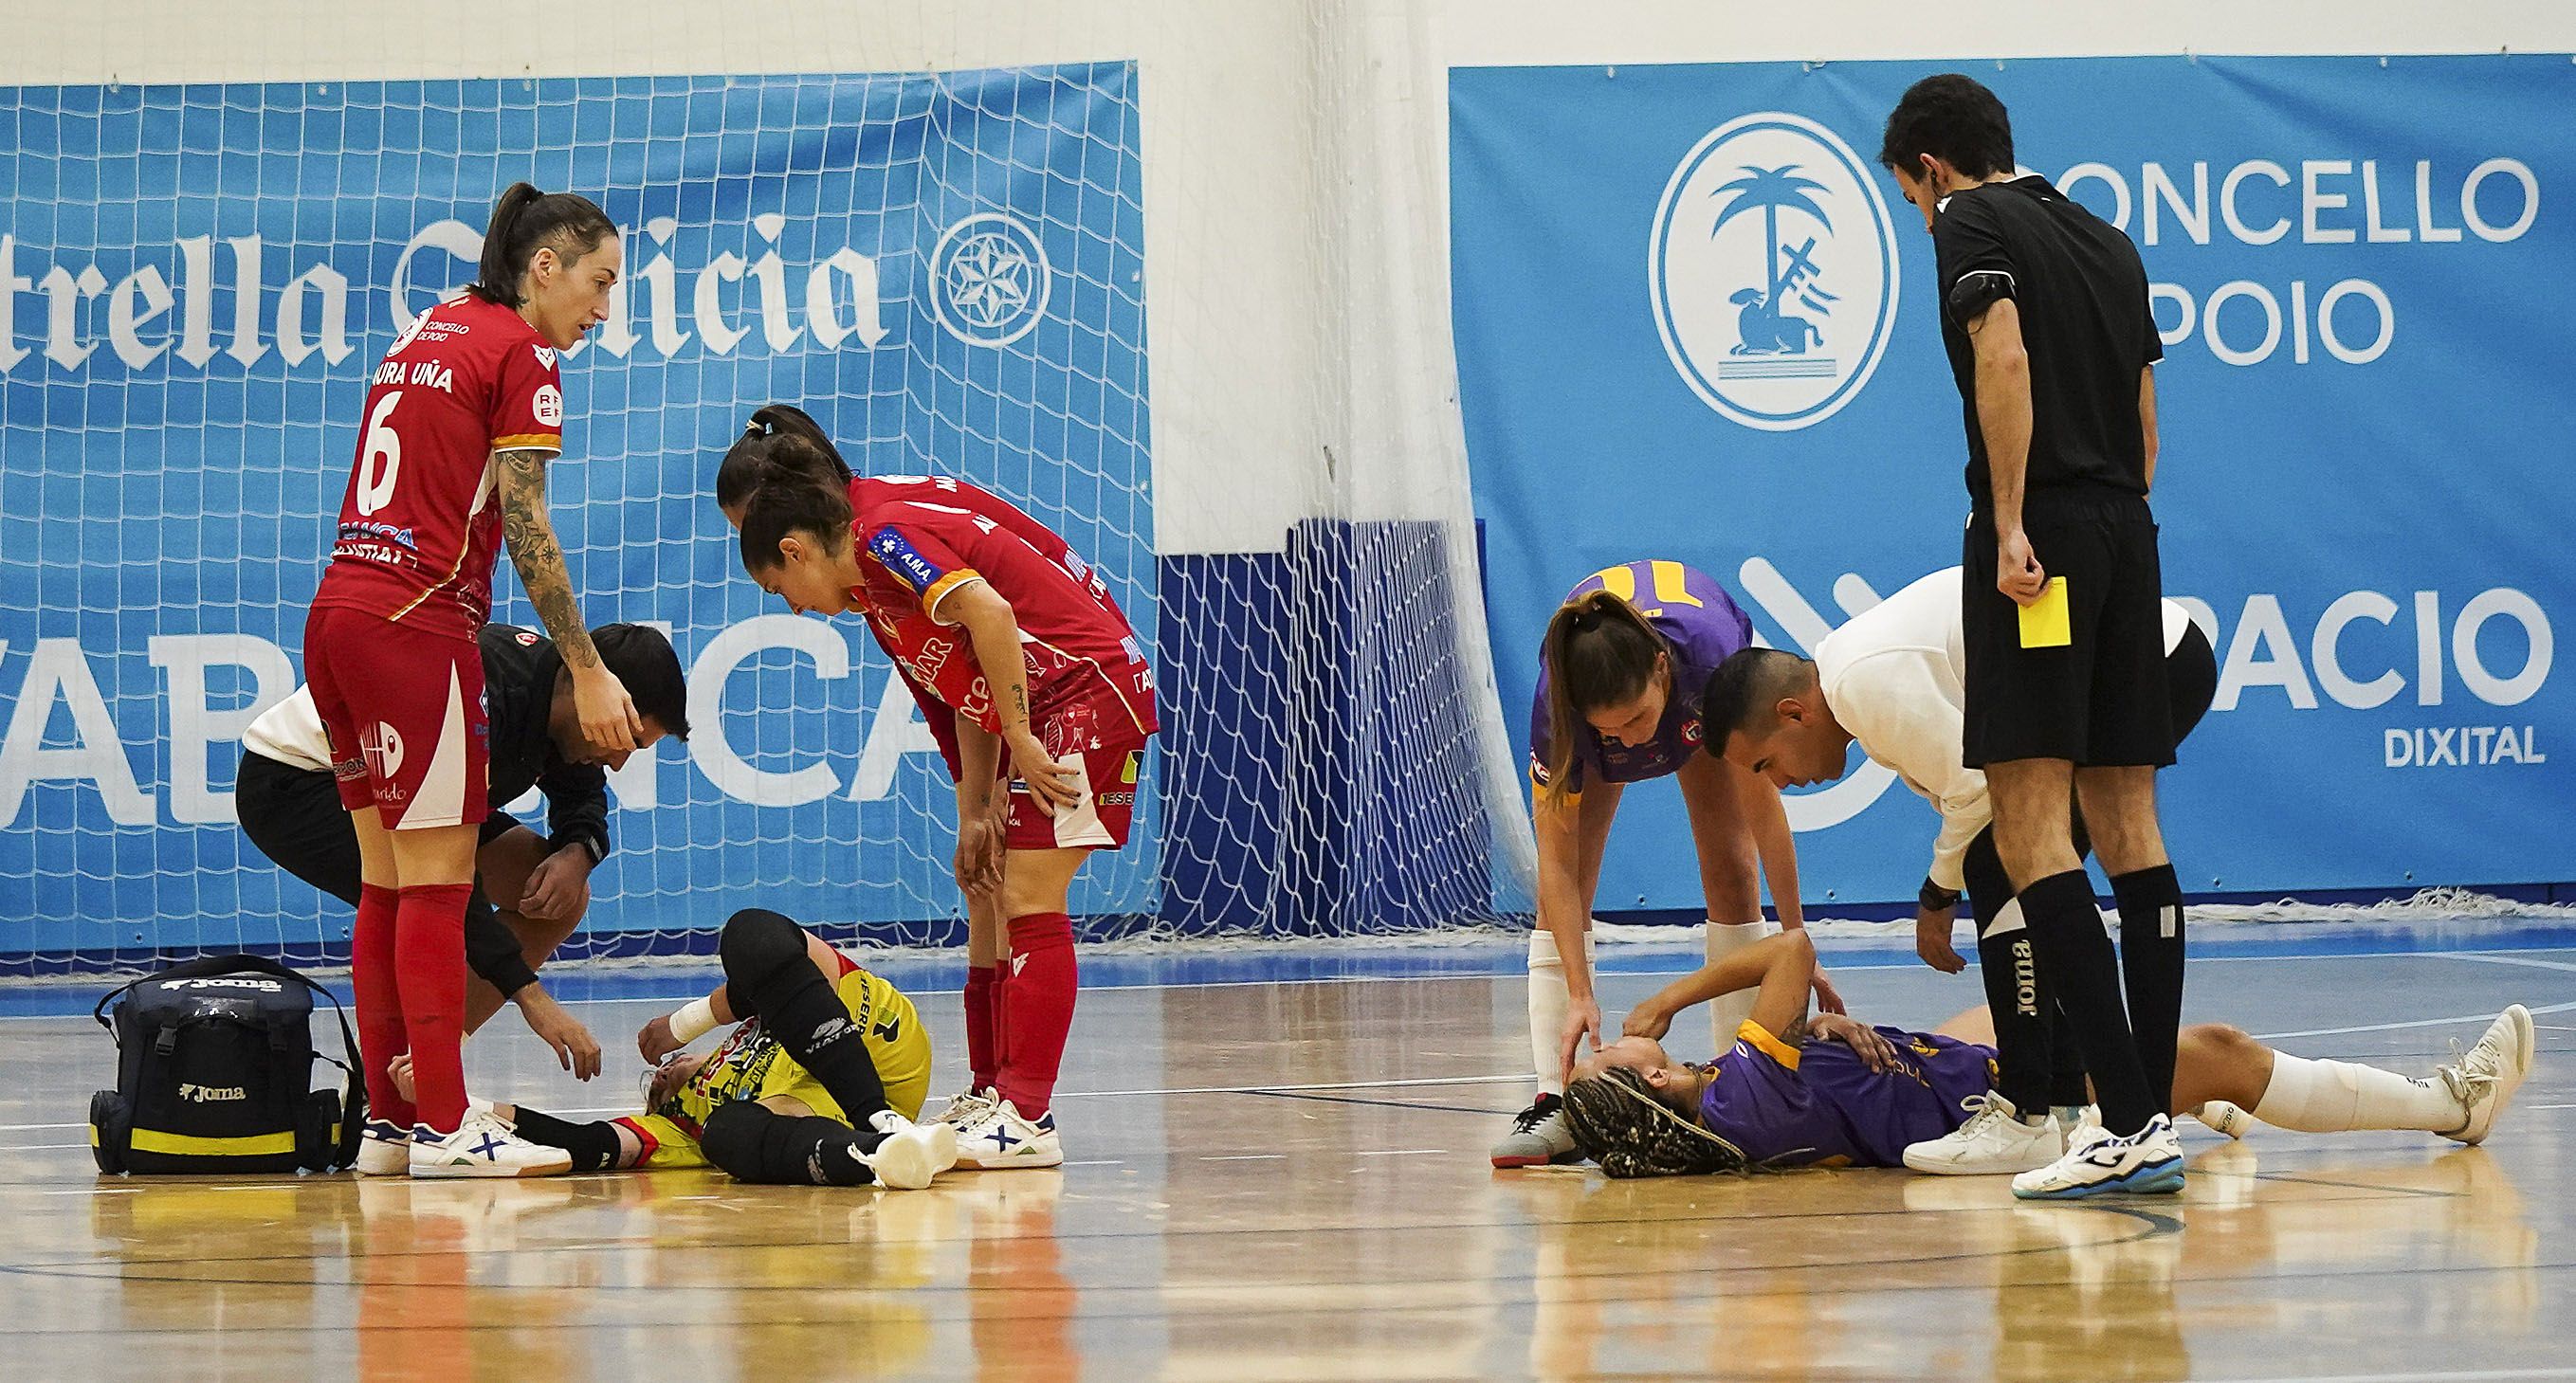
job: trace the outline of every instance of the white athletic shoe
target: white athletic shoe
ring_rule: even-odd
[[[573,1162],[568,1152],[522,1140],[487,1108],[469,1110],[455,1133],[437,1138],[416,1129],[409,1156],[408,1173],[415,1178],[458,1178],[548,1176],[569,1172]]]
[[[933,1174],[949,1171],[956,1165],[958,1152],[956,1127],[943,1123],[917,1124],[892,1110],[882,1110],[871,1117],[869,1126],[889,1139],[908,1138],[924,1146]]]
[[[409,1172],[411,1139],[410,1132],[400,1125],[388,1121],[370,1120],[365,1124],[352,1169],[361,1177],[405,1176]]]
[[[2014,1105],[1996,1092],[1966,1097],[1961,1104],[1970,1116],[1960,1127],[1940,1138],[1912,1144],[1903,1151],[1904,1165],[1918,1172],[1945,1175],[1995,1175],[2028,1172],[2050,1165],[2065,1153],[2065,1138],[2056,1118],[2043,1112],[2034,1122],[2023,1120]]]
[[[2047,1166],[2015,1176],[2013,1194],[2020,1199],[2070,1199],[2110,1193],[2179,1193],[2184,1183],[2184,1164],[2178,1138],[2167,1115],[2157,1114],[2135,1135],[2117,1136],[2098,1126],[2077,1131],[2063,1156]]]
[[[958,1131],[957,1166],[975,1169],[986,1169],[1060,1166],[1064,1159],[1051,1112],[1034,1121],[1023,1118],[1012,1102],[1003,1099],[977,1121]]]
[[[925,1122],[939,1124],[961,1129],[979,1121],[999,1103],[998,1093],[991,1087],[971,1087],[951,1098],[940,1112]]]
[[[1514,1168],[1578,1162],[1583,1160],[1570,1130],[1561,1096],[1551,1092],[1541,1092],[1530,1106],[1515,1116],[1511,1130],[1489,1148],[1491,1164],[1497,1168]]]
[[[2242,1139],[2256,1121],[2248,1112],[2233,1103],[2222,1100],[2211,1100],[2190,1111],[2191,1116],[2206,1127],[2231,1139]]]
[[[2461,1100],[2467,1117],[2461,1128],[2442,1135],[2466,1145],[2479,1145],[2489,1134],[2495,1121],[2527,1075],[2536,1054],[2536,1030],[2529,1010],[2515,1003],[2496,1018],[2476,1045],[2455,1063],[2439,1068],[2438,1075]]]

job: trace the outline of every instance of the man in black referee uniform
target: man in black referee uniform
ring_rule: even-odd
[[[1967,76],[1939,75],[1914,84],[1888,119],[1880,157],[1934,235],[1944,343],[1965,405],[1970,509],[1962,593],[1967,669],[1963,762],[1987,775],[1998,852],[2016,890],[2042,975],[2072,1025],[2101,1108],[2102,1126],[2081,1131],[2058,1162],[2014,1177],[2015,1195],[2036,1199],[2180,1189],[2184,1168],[2168,1109],[2183,978],[2182,899],[2156,823],[2154,771],[2174,761],[2175,732],[2165,684],[2157,530],[2147,503],[2157,448],[2152,366],[2162,357],[2139,253],[2126,237],[2038,177],[2016,177],[2009,121],[1997,97]],[[2119,906],[2123,957],[2114,955],[2073,839],[2070,794],[2079,804]]]
[[[580,923],[590,901],[588,875],[611,850],[604,768],[623,767],[627,753],[593,749],[581,732],[567,672],[551,641],[532,631],[489,623],[479,634],[488,708],[490,816],[482,824],[475,885],[464,923],[470,981],[465,1031],[478,1029],[505,1001],[517,1004],[532,1030],[554,1048],[566,1068],[586,1080],[600,1071],[600,1050],[594,1036],[545,992],[534,971]],[[305,882],[354,906],[360,891],[360,862],[354,827],[336,792],[326,738],[309,689],[300,687],[247,728],[236,790],[237,815],[245,834],[266,856]],[[649,626],[613,623],[591,632],[603,660],[625,685],[643,721],[639,750],[668,734],[686,740],[685,696],[681,666],[667,638]],[[547,798],[549,835],[541,836],[500,808],[534,786]]]

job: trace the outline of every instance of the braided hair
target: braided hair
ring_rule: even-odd
[[[1563,1095],[1568,1124],[1578,1149],[1614,1178],[1711,1174],[1745,1169],[1747,1159],[1738,1147],[1661,1102],[1639,1071],[1617,1066],[1570,1084]]]

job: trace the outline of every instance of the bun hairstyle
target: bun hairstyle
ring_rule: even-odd
[[[772,482],[784,480],[845,488],[853,478],[852,470],[823,429],[809,415],[792,405],[771,404],[756,410],[723,457],[715,479],[715,498],[720,508],[730,512],[748,503],[754,492]]]
[[[1568,1126],[1578,1150],[1614,1178],[1712,1174],[1746,1169],[1747,1160],[1740,1148],[1663,1103],[1637,1071],[1619,1066],[1569,1084],[1563,1097]]]
[[[616,236],[616,228],[603,211],[588,199],[573,193],[545,194],[526,182],[512,184],[498,199],[487,227],[476,282],[468,290],[487,301],[514,308],[524,303],[520,287],[538,249],[551,248],[567,264],[593,251],[602,241]]]
[[[1658,656],[1668,651],[1666,641],[1630,603],[1605,589],[1582,593],[1566,601],[1552,617],[1542,640],[1541,659],[1549,678],[1548,709],[1551,753],[1547,781],[1539,791],[1552,807],[1563,805],[1582,716],[1591,711],[1632,701],[1645,692]]]
[[[754,487],[745,503],[740,536],[740,554],[746,572],[755,575],[782,566],[781,541],[792,534],[818,543],[828,552],[837,554],[850,543],[853,512],[845,486],[804,477],[789,476],[771,479]]]

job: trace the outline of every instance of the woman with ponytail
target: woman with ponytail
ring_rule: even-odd
[[[1675,561],[1637,561],[1597,572],[1571,591],[1543,635],[1531,736],[1538,867],[1537,922],[1530,943],[1528,1012],[1538,1095],[1490,1151],[1495,1167],[1512,1167],[1578,1160],[1561,1099],[1566,1077],[1585,1042],[1598,1049],[1601,1023],[1590,961],[1590,919],[1608,833],[1626,783],[1674,776],[1687,809],[1707,906],[1707,956],[1713,962],[1776,931],[1762,920],[1757,862],[1785,927],[1801,927],[1793,842],[1778,793],[1767,782],[1701,750],[1698,692],[1718,664],[1752,642],[1751,622],[1714,580]],[[1720,1048],[1733,1040],[1740,1004],[1712,1006],[1713,1031]],[[1838,1010],[1840,1000],[1820,970],[1812,977],[1821,1003]]]
[[[1157,729],[1154,687],[1142,646],[1100,575],[1050,529],[982,488],[950,478],[856,476],[815,421],[790,406],[757,410],[720,465],[714,486],[719,507],[739,530],[745,571],[799,613],[860,614],[918,704],[955,782],[959,825],[954,870],[970,918],[965,1002],[970,1084],[937,1118],[958,1128],[961,1165],[987,1168],[1056,1166],[1063,1158],[1050,1107],[1078,987],[1068,904],[1070,883],[1091,850],[1124,846],[1138,792],[1145,743]]]
[[[353,982],[371,1118],[356,1164],[360,1173],[433,1177],[541,1175],[569,1168],[562,1153],[520,1140],[487,1113],[469,1112],[459,1057],[466,989],[463,926],[487,804],[487,716],[478,633],[489,617],[493,562],[503,543],[570,676],[581,732],[601,757],[632,751],[645,728],[623,685],[601,660],[578,608],[546,504],[545,466],[561,452],[565,408],[557,356],[605,318],[621,261],[616,227],[588,200],[520,184],[501,194],[488,226],[477,283],[404,327],[371,377],[329,563],[314,597],[303,640],[308,680],[359,845],[362,883],[353,936]],[[408,1052],[413,1096],[393,1084],[389,1064]]]

